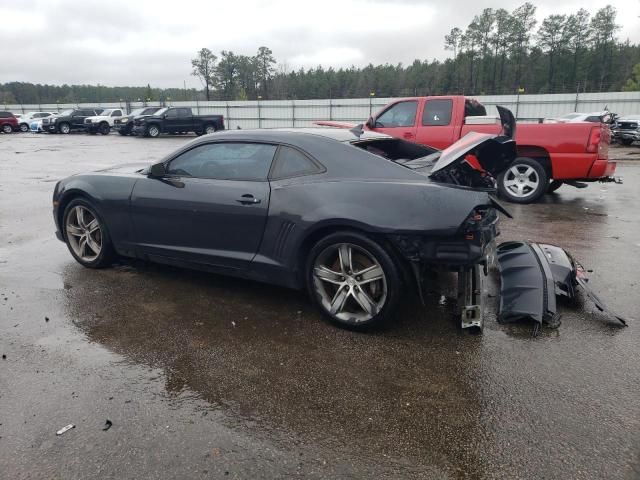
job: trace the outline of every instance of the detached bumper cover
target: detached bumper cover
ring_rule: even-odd
[[[579,264],[562,248],[550,245],[525,242],[504,242],[497,247],[496,254],[501,275],[501,294],[498,319],[502,322],[509,322],[521,320],[531,320],[536,322],[536,331],[543,323],[553,323],[557,321],[556,295],[575,298],[578,286],[582,288],[598,309],[612,316],[624,325],[627,325],[627,320],[611,311],[606,305],[587,285],[587,280],[583,267]]]

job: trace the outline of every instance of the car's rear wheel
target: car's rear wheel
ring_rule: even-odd
[[[26,123],[21,123],[19,127],[20,131],[24,133],[28,132],[29,130],[29,125]]]
[[[69,134],[71,129],[69,124],[65,122],[64,122],[58,125],[58,131],[63,134]]]
[[[147,136],[154,138],[158,137],[160,133],[160,131],[159,127],[155,125],[152,125],[147,128]]]
[[[547,188],[547,193],[552,193],[559,189],[564,183],[563,181],[557,180],[552,180]]]
[[[532,158],[521,157],[514,160],[508,169],[500,174],[498,178],[498,188],[501,196],[514,203],[531,203],[536,201],[546,192],[549,183],[548,176],[542,164]]]
[[[13,130],[11,125],[7,124],[6,124],[2,126],[2,130],[5,134],[12,133]]]
[[[382,322],[388,318],[396,308],[401,292],[400,273],[392,258],[383,247],[373,240],[362,234],[350,232],[338,232],[323,238],[311,249],[308,259],[306,273],[307,288],[314,302],[327,317],[337,325],[349,328],[366,328]]]
[[[108,123],[106,122],[104,122],[100,124],[98,128],[99,133],[103,135],[108,135],[110,132],[110,127]]]
[[[106,225],[98,213],[96,208],[89,202],[83,199],[75,199],[70,202],[65,209],[63,220],[64,235],[66,243],[73,257],[82,265],[91,268],[99,268],[107,266],[113,261],[114,253]]]

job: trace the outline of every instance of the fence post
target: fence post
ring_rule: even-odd
[[[258,117],[258,128],[262,128],[261,108],[260,100],[257,101]]]
[[[196,98],[196,109],[197,115],[200,115],[199,104],[197,97]]]
[[[296,108],[295,100],[292,100],[292,128],[295,128],[295,119],[296,121],[295,114],[295,106]]]
[[[229,103],[230,102],[226,101],[226,113],[227,129],[229,129],[231,128],[230,117],[230,110]]]
[[[329,102],[329,119],[330,121],[333,120],[332,115],[332,100],[330,97]]]
[[[578,111],[579,95],[579,82],[577,85],[576,92],[574,108],[574,112],[576,112]]]
[[[516,100],[516,107],[515,118],[518,119],[519,111],[519,106],[520,92],[518,88],[518,90]]]

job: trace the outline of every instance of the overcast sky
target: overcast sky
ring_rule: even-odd
[[[81,1],[43,0],[0,0],[0,82],[21,81],[56,84],[151,85],[155,87],[181,87],[186,79],[187,86],[200,87],[198,80],[190,75],[190,60],[201,47],[208,47],[216,53],[223,49],[252,56],[259,46],[265,45],[272,49],[277,60],[290,68],[322,66],[329,67],[386,63],[409,63],[416,59],[442,59],[449,55],[443,48],[443,37],[454,26],[464,27],[485,7],[513,9],[525,1],[445,0],[325,0],[316,1],[292,0],[181,1],[172,3],[155,0],[85,0]],[[553,13],[573,13],[583,6],[592,13],[611,2],[618,10],[618,23],[623,26],[618,37],[640,43],[640,0],[613,2],[586,0],[579,1],[531,0],[538,8],[538,19]]]

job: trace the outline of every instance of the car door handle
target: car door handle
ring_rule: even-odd
[[[414,137],[413,133],[409,132],[405,132],[403,135],[404,138],[409,139],[413,138]]]
[[[249,194],[243,194],[241,198],[236,200],[239,203],[246,205],[258,204],[261,203],[261,200],[254,197],[253,195]]]

